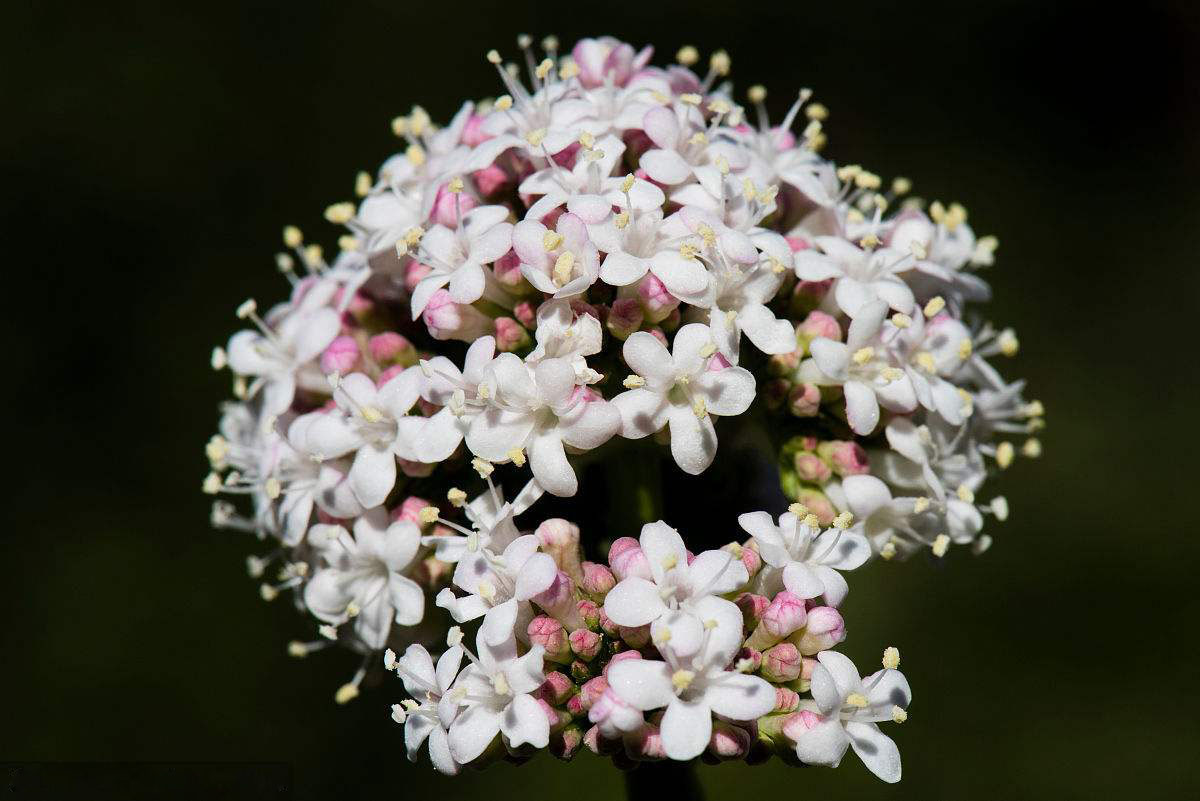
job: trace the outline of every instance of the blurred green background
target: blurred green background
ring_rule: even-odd
[[[847,605],[847,653],[866,666],[890,643],[899,646],[916,696],[909,721],[896,731],[906,774],[899,787],[882,786],[850,755],[838,771],[732,766],[700,770],[710,798],[1196,798],[1197,726],[1196,348],[1197,255],[1200,19],[1195,3],[1042,3],[566,4],[263,3],[249,2],[74,4],[32,1],[7,6],[0,83],[9,113],[0,128],[12,401],[7,417],[6,518],[0,760],[280,761],[294,765],[297,797],[408,795],[601,798],[621,793],[622,774],[587,753],[568,766],[547,758],[447,780],[407,761],[387,707],[401,692],[393,681],[342,709],[331,699],[358,659],[332,650],[297,663],[284,646],[312,629],[284,600],[265,605],[243,570],[250,540],[209,530],[203,450],[227,382],[207,369],[208,351],[236,328],[232,308],[248,295],[266,301],[285,292],[271,265],[281,226],[290,221],[333,244],[321,210],[349,196],[356,169],[372,169],[395,148],[388,121],[417,102],[444,121],[465,98],[498,93],[484,50],[515,52],[515,34],[618,35],[669,58],[682,43],[730,50],[739,88],[764,82],[776,119],[801,85],[831,108],[829,156],[915,179],[917,194],[966,203],[976,232],[1000,237],[991,319],[1016,326],[1024,347],[1005,372],[1025,376],[1049,412],[1042,461],[1020,461],[998,483],[1014,510],[986,557],[876,565],[857,573]]]

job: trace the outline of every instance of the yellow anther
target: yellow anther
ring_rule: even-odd
[[[856,209],[851,208],[847,212],[847,222],[854,224],[858,224],[865,221],[864,215]]]
[[[936,373],[937,369],[936,361],[931,353],[927,351],[920,351],[913,357],[918,367],[927,373],[932,374]]]
[[[716,347],[714,343],[708,342],[698,351],[702,358],[708,358],[716,352]]]
[[[646,383],[645,379],[641,376],[637,375],[628,375],[623,382],[623,386],[628,389],[635,389],[644,387]]]
[[[723,50],[718,50],[711,55],[710,60],[710,70],[717,75],[722,77],[729,74],[731,67],[731,59],[728,53]]]
[[[960,204],[956,203],[952,203],[945,215],[943,222],[948,231],[953,231],[967,219],[967,210]]]
[[[426,161],[426,154],[424,149],[420,144],[413,143],[406,149],[405,154],[408,161],[415,167],[421,167]]]
[[[397,116],[391,122],[391,129],[394,135],[398,137],[405,137],[409,132],[409,122],[407,117],[403,116]]]
[[[997,336],[997,343],[1000,349],[1001,353],[1007,357],[1015,356],[1019,350],[1019,341],[1015,333],[1012,329],[1006,329]]]
[[[1027,417],[1042,417],[1045,413],[1044,406],[1040,400],[1033,400],[1025,406],[1022,413]]]
[[[926,318],[932,318],[942,311],[945,307],[946,303],[943,297],[939,295],[931,299],[924,307],[923,312]]]
[[[904,723],[908,719],[908,714],[906,710],[897,705],[893,705],[892,710],[892,721],[898,724]]]
[[[905,329],[911,326],[912,322],[912,318],[908,315],[903,313],[897,312],[891,317],[891,321],[896,328]]]
[[[750,101],[754,103],[761,103],[767,98],[767,91],[764,86],[757,84],[750,87],[747,91],[747,96]]]
[[[897,552],[895,544],[889,541],[882,546],[880,550],[880,556],[885,560],[890,560],[894,558]]]
[[[635,176],[631,173],[624,178],[621,185],[621,191],[624,193],[629,193],[632,189],[636,180]]]
[[[974,399],[968,391],[962,388],[957,388],[957,392],[962,402],[960,409],[962,414],[965,416],[969,416],[973,413],[974,403]]]
[[[361,614],[361,607],[354,601],[350,601],[346,606],[344,612],[347,618],[354,618]]]
[[[461,489],[453,486],[447,493],[447,498],[452,505],[457,508],[462,507],[465,503],[467,499],[467,494]]]
[[[972,490],[965,484],[960,484],[955,491],[957,496],[963,503],[974,503],[975,496]]]
[[[900,662],[900,652],[896,647],[890,646],[884,650],[882,663],[885,668],[893,670],[898,669]]]
[[[461,193],[464,189],[464,183],[461,177],[456,176],[449,181],[447,188],[449,192],[456,194]]]
[[[533,147],[537,147],[541,145],[546,135],[546,128],[538,128],[526,134],[525,138],[529,145]]]
[[[933,201],[930,206],[929,211],[929,216],[935,222],[940,224],[944,221],[946,214],[945,208],[941,202],[937,201]]]
[[[884,381],[889,383],[900,380],[904,375],[903,370],[893,367],[887,367],[882,370],[880,374]]]
[[[869,699],[864,694],[857,692],[853,692],[848,695],[846,699],[846,705],[857,708],[866,708],[869,704]]]
[[[685,690],[691,685],[695,677],[695,672],[690,670],[681,669],[674,672],[671,677],[672,684],[677,692]]]
[[[703,145],[708,143],[708,138],[704,132],[696,132],[688,139],[688,143],[694,145]]]
[[[855,164],[848,164],[837,169],[836,174],[839,180],[844,181],[852,181],[862,170],[862,166]]]
[[[743,191],[743,197],[748,201],[754,199],[757,193],[757,189],[752,179],[747,177],[744,178],[742,187]]]
[[[320,245],[312,244],[304,248],[302,253],[302,257],[306,265],[313,267],[319,266],[323,260],[323,249]]]
[[[364,171],[357,172],[355,183],[355,194],[359,197],[364,197],[369,194],[373,185],[373,181],[370,174]]]
[[[728,175],[731,168],[729,161],[724,155],[718,155],[714,162],[719,171],[723,175]]]
[[[354,235],[346,234],[339,237],[337,241],[340,250],[345,251],[357,251],[359,248],[359,241]]]
[[[554,231],[547,230],[543,236],[542,242],[545,252],[551,252],[560,247],[564,240],[564,236]]]
[[[418,514],[419,521],[424,524],[431,524],[437,520],[440,512],[440,510],[436,507],[430,505],[421,508]]]
[[[692,406],[692,410],[695,416],[699,419],[704,419],[708,414],[705,401],[700,397],[696,397],[693,401]]]
[[[998,466],[1002,469],[1008,468],[1013,462],[1015,455],[1015,449],[1012,443],[1006,441],[998,444],[996,448],[995,460]]]
[[[628,226],[630,219],[629,212],[622,211],[614,217],[614,225],[618,230],[622,230]]]
[[[1042,452],[1042,447],[1039,439],[1034,438],[1030,438],[1022,445],[1022,455],[1028,458],[1037,458],[1041,456]]]
[[[369,423],[378,423],[383,419],[383,415],[381,411],[371,406],[364,406],[361,410],[361,415],[364,420]]]
[[[580,71],[578,64],[572,59],[565,59],[559,70],[559,77],[563,80],[568,80],[578,75]]]
[[[815,102],[808,105],[805,110],[806,117],[811,120],[820,121],[827,119],[829,114],[827,107],[820,103]]]
[[[870,361],[874,356],[874,349],[868,345],[855,351],[852,356],[852,361],[858,365],[863,365]]]
[[[502,63],[502,59],[497,50],[493,49],[487,52],[486,57],[489,62],[495,65],[498,65]]]
[[[520,467],[524,466],[526,462],[526,456],[522,448],[512,448],[507,454],[508,458],[512,461],[515,466]]]
[[[716,243],[716,237],[715,233],[711,227],[704,223],[700,223],[697,228],[697,232],[701,237],[706,247],[713,247]]]
[[[494,471],[494,465],[489,462],[477,457],[472,460],[472,466],[480,476],[482,478],[488,478]]]
[[[513,105],[513,98],[509,95],[501,95],[494,103],[494,108],[503,111],[510,109]]]
[[[940,558],[944,556],[947,552],[951,541],[948,535],[944,534],[939,534],[935,539],[932,545],[932,551],[935,556]]]
[[[282,486],[280,482],[277,478],[271,477],[264,484],[264,489],[265,493],[270,500],[276,500],[281,494],[282,490]]]
[[[799,519],[803,520],[810,513],[804,504],[796,502],[789,505],[788,511]]]
[[[845,529],[849,527],[853,521],[853,514],[848,511],[844,511],[836,516],[833,521],[834,528]]]
[[[496,587],[487,580],[480,580],[477,586],[477,594],[486,601],[492,601],[496,596]]]
[[[919,514],[923,513],[930,508],[931,502],[929,498],[921,496],[914,501],[914,507],[913,509],[914,513]]]
[[[290,248],[297,248],[303,243],[303,236],[301,231],[297,226],[290,225],[283,228],[283,240],[286,246]]]
[[[676,61],[683,66],[690,66],[698,62],[700,57],[698,50],[693,46],[689,45],[685,45],[678,50],[676,54]]]
[[[206,477],[202,485],[202,489],[205,494],[211,495],[215,495],[219,493],[223,485],[220,475],[215,472],[210,472]]]
[[[662,559],[661,563],[663,571],[668,571],[674,569],[678,564],[678,557],[674,554],[670,554]]]
[[[535,74],[539,80],[544,80],[554,68],[554,63],[551,59],[546,58],[535,68]]]
[[[867,234],[858,241],[861,248],[868,249],[874,248],[879,245],[881,241],[876,234],[872,232]]]
[[[359,690],[357,685],[353,683],[348,683],[341,686],[336,692],[334,697],[336,704],[343,705],[357,698],[359,694]]]
[[[699,248],[693,244],[686,242],[680,245],[679,252],[682,257],[686,259],[695,259],[699,252]]]
[[[679,98],[682,103],[694,106],[699,106],[703,99],[700,94],[692,93],[683,93]]]
[[[820,527],[820,520],[814,513],[807,513],[802,520],[802,524],[810,528],[816,529]]]
[[[878,189],[881,184],[881,180],[879,176],[864,169],[855,176],[854,182],[857,187],[867,189]]]
[[[414,226],[406,231],[404,237],[405,243],[410,247],[415,247],[419,242],[425,231],[420,226]]]
[[[973,350],[973,346],[970,339],[965,339],[961,341],[957,351],[959,358],[964,360],[970,357]]]
[[[892,182],[891,189],[897,195],[903,195],[911,191],[912,185],[911,180],[904,177],[897,177]]]
[[[707,107],[707,109],[717,114],[721,115],[729,113],[732,109],[731,103],[723,99],[719,98],[710,102]]]
[[[590,149],[594,147],[595,143],[595,139],[594,135],[587,131],[583,131],[578,137],[578,141],[581,146],[586,149]]]
[[[552,275],[554,282],[561,287],[570,281],[575,263],[575,254],[570,251],[563,251],[557,258],[553,266]]]

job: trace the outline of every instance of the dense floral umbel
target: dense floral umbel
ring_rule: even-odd
[[[1013,331],[965,321],[964,311],[990,294],[979,273],[991,264],[997,240],[974,235],[963,206],[908,198],[910,183],[823,159],[825,110],[802,89],[780,125],[767,121],[764,87],[749,87],[749,114],[726,81],[730,57],[719,51],[700,72],[695,48],[683,48],[670,68],[650,66],[651,53],[608,38],[583,40],[567,55],[548,37],[541,59],[521,36],[527,73],[489,52],[506,94],[463,107],[441,128],[419,107],[391,123],[402,151],[354,182],[359,201],[333,203],[324,216],[344,229],[333,259],[289,225],[276,264],[291,284],[291,297],[263,312],[250,300],[236,310],[248,327],[212,353],[213,368],[232,370],[234,394],[207,449],[215,525],[252,532],[273,549],[248,563],[267,601],[288,590],[313,619],[314,640],[288,646],[299,657],[337,642],[362,653],[362,667],[334,696],[340,704],[354,698],[367,671],[380,665],[402,677],[406,698],[391,707],[412,760],[424,749],[442,773],[500,758],[521,761],[542,747],[567,760],[584,746],[625,766],[638,760],[706,758],[836,765],[849,749],[886,782],[900,779],[900,754],[878,724],[905,721],[911,694],[894,647],[865,679],[844,654],[846,575],[869,561],[989,546],[984,520],[1009,514],[1004,497],[982,497],[987,476],[1039,452],[1043,409],[988,361],[1018,351]],[[718,467],[727,418],[740,418],[773,444],[788,510],[728,509],[739,521],[720,550],[695,550],[646,503],[652,488],[617,482],[611,505],[639,509],[641,531],[595,531],[584,508],[569,520],[536,516],[543,496],[573,497],[590,471],[620,464],[610,440],[693,475]]]

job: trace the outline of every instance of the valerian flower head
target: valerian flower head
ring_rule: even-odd
[[[243,329],[211,353],[212,368],[231,371],[232,397],[206,450],[213,525],[249,534],[264,547],[245,565],[267,601],[289,592],[317,629],[316,639],[287,645],[298,658],[338,644],[358,651],[363,662],[333,699],[349,703],[378,659],[402,678],[409,697],[391,707],[410,759],[426,747],[433,767],[446,774],[545,748],[564,760],[586,747],[621,762],[662,759],[755,760],[793,748],[806,764],[836,765],[850,747],[885,781],[900,778],[899,752],[875,724],[906,719],[909,694],[894,647],[884,653],[883,670],[863,679],[839,649],[854,626],[839,607],[849,591],[846,575],[869,560],[984,552],[1010,511],[1008,499],[989,491],[994,474],[1042,454],[1043,405],[997,364],[1021,351],[1016,333],[979,315],[999,240],[977,234],[962,203],[911,198],[912,181],[825,158],[827,108],[807,88],[795,92],[781,122],[768,119],[765,86],[735,87],[730,54],[681,47],[673,65],[653,65],[653,49],[598,36],[569,46],[521,35],[515,60],[494,49],[484,56],[503,87],[493,100],[464,102],[443,126],[418,105],[390,121],[400,146],[377,170],[353,177],[354,200],[334,199],[323,212],[338,234],[311,238],[289,224],[273,263],[292,290],[262,313],[253,299],[237,307]],[[770,497],[749,464],[775,470],[789,510],[735,500]],[[670,517],[682,508],[706,520],[681,538]],[[630,521],[642,530],[604,530],[599,520]],[[710,474],[702,484],[657,473]],[[715,484],[737,492],[707,497]]]

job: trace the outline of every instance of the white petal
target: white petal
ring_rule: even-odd
[[[612,403],[619,411],[621,418],[621,436],[631,439],[641,438],[659,430],[666,424],[669,406],[663,395],[645,388],[640,388],[621,393],[614,398]]]
[[[535,434],[528,443],[528,458],[530,467],[539,484],[552,494],[562,497],[570,497],[576,493],[578,486],[577,477],[566,456],[562,441],[555,430],[544,434]]]
[[[660,385],[674,382],[674,365],[670,354],[665,347],[658,339],[648,332],[635,332],[625,342],[622,352],[625,361],[634,372],[650,381]]]
[[[825,591],[825,586],[819,575],[809,566],[803,562],[791,561],[784,566],[783,573],[783,582],[788,591],[803,599],[810,599],[822,595]]]
[[[663,717],[660,728],[663,747],[669,758],[679,760],[689,760],[700,755],[708,745],[712,731],[712,711],[704,700],[688,702],[676,697],[669,705]]]
[[[549,728],[549,721],[538,702],[529,695],[521,694],[515,696],[510,704],[505,708],[501,721],[501,730],[507,739],[510,746],[514,747],[527,743],[537,748],[543,748],[548,744]]]
[[[608,253],[601,266],[599,276],[602,281],[613,286],[625,286],[633,283],[645,275],[649,267],[649,260],[618,251]]]
[[[449,741],[451,752],[456,762],[463,764],[470,762],[481,754],[500,731],[502,714],[482,704],[469,707],[459,714],[449,731]]]
[[[848,381],[843,386],[843,391],[845,396],[847,420],[854,432],[861,435],[870,434],[879,421],[880,414],[878,401],[874,390],[864,383],[857,381]]]
[[[648,624],[666,612],[667,608],[660,595],[656,584],[640,577],[628,577],[615,585],[605,598],[604,607],[605,614],[618,625],[633,627]]]
[[[713,462],[717,449],[717,440],[711,419],[707,416],[699,420],[690,407],[673,407],[669,409],[668,420],[671,436],[671,453],[677,464],[686,472],[693,475],[701,473]]]
[[[775,689],[763,679],[755,676],[729,672],[706,689],[705,698],[713,712],[733,720],[742,721],[754,720],[771,712],[776,704],[776,696]]]
[[[358,449],[348,476],[350,484],[358,501],[365,507],[374,507],[383,503],[394,486],[397,472],[395,457],[390,449],[368,444]]]
[[[801,731],[796,737],[796,754],[804,764],[837,767],[850,743],[844,728],[838,720],[825,720],[810,729]]]
[[[650,260],[652,273],[658,277],[670,292],[676,296],[695,295],[704,291],[709,285],[709,274],[702,262],[694,258],[686,258],[676,250],[666,250],[656,253]]]
[[[735,416],[746,411],[755,398],[755,379],[750,372],[740,367],[727,367],[720,370],[707,371],[699,374],[694,380],[694,386],[702,394],[708,411],[719,416]]]
[[[675,696],[671,678],[671,669],[665,662],[640,659],[630,659],[615,663],[608,669],[608,683],[619,699],[638,710],[647,711],[666,706],[674,700]]]
[[[850,740],[851,746],[867,768],[879,778],[888,783],[897,783],[901,777],[901,759],[898,749],[893,740],[881,732],[876,724],[852,721],[845,724],[845,731]]]
[[[692,168],[685,159],[673,150],[656,149],[648,151],[642,155],[639,164],[646,174],[659,183],[669,185],[682,183],[692,175]]]

